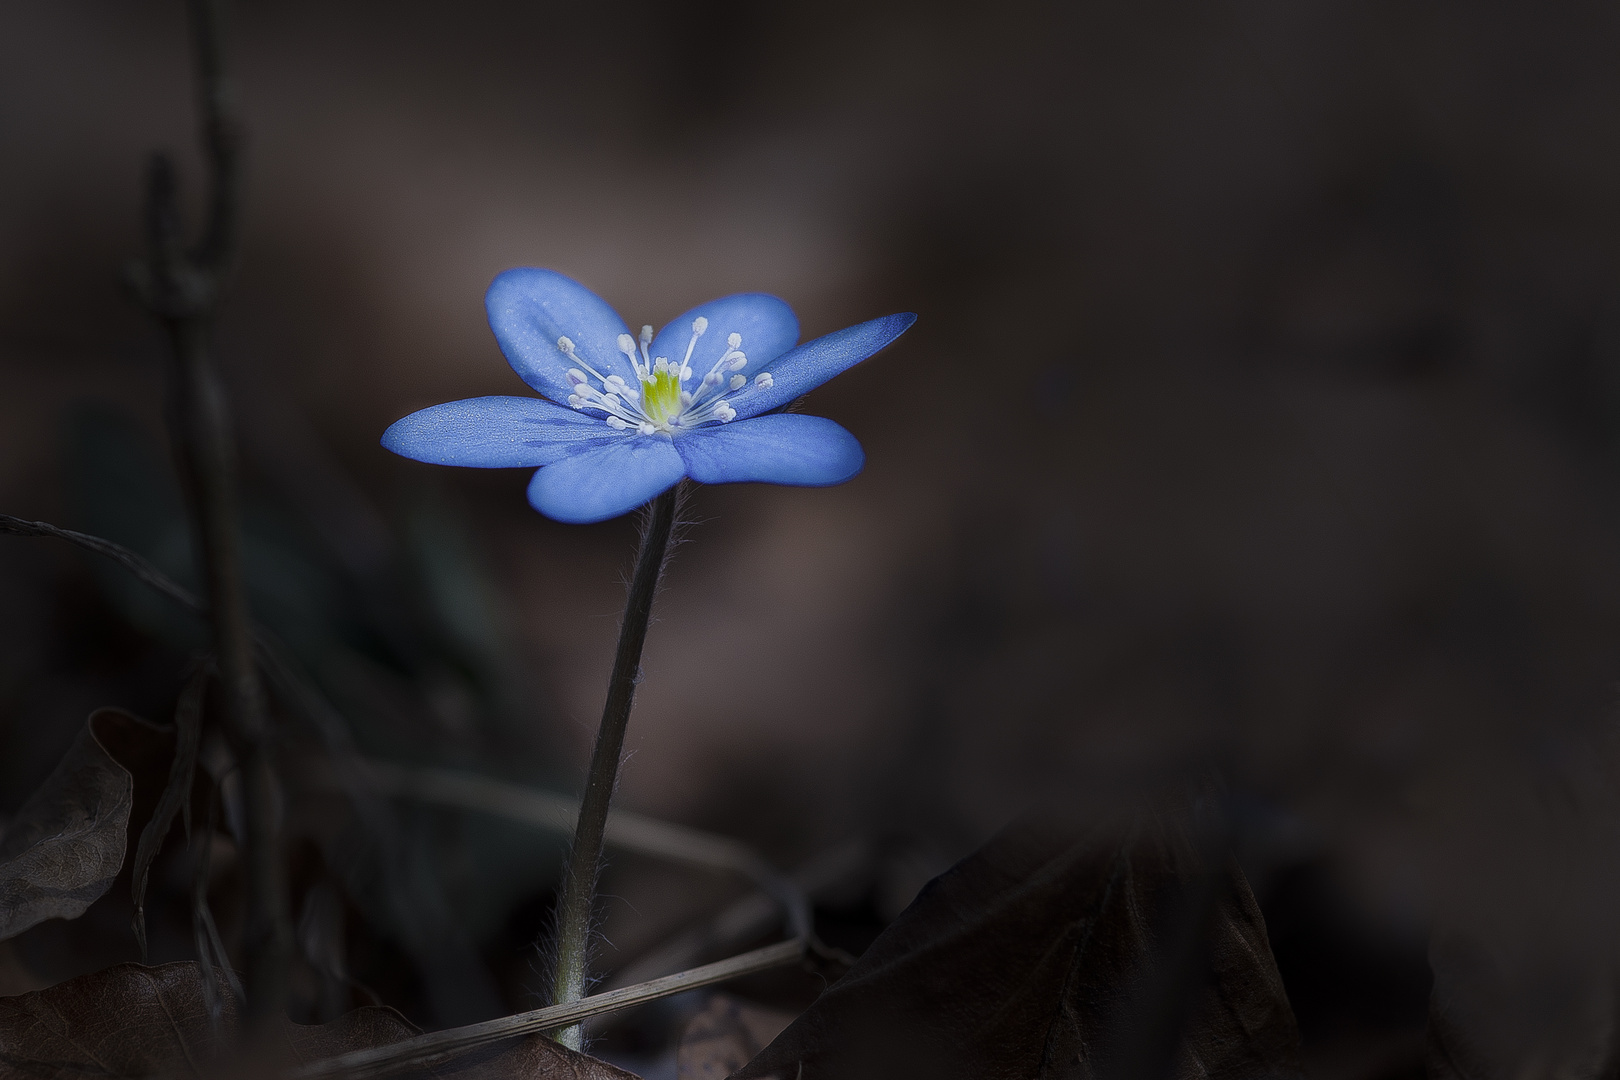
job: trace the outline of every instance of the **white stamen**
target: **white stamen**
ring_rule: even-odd
[[[568,404],[575,409],[595,411],[613,431],[667,436],[717,423],[729,423],[740,414],[720,393],[743,394],[772,387],[774,378],[767,372],[757,374],[750,389],[747,376],[740,374],[750,362],[741,348],[743,337],[738,331],[725,334],[726,348],[699,382],[695,382],[691,361],[698,339],[708,331],[709,319],[699,316],[691,322],[691,336],[682,359],[651,356],[650,344],[656,335],[651,325],[642,325],[638,338],[626,333],[616,336],[617,349],[629,358],[637,380],[631,381],[618,374],[603,375],[577,354],[575,342],[566,336],[558,338],[558,348],[579,366],[567,369]],[[638,387],[652,384],[657,376],[666,373],[675,380],[678,405],[669,415],[655,422],[643,408]],[[592,381],[600,383],[601,389],[593,388]]]
[[[636,349],[636,340],[626,333],[619,335],[617,340],[619,349],[630,361],[633,369],[639,377],[641,370]]]

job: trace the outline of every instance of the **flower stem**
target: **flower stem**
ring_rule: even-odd
[[[570,1004],[583,999],[587,978],[590,919],[610,802],[616,782],[625,734],[640,673],[640,661],[657,587],[664,567],[676,514],[677,489],[673,488],[654,499],[650,505],[624,613],[604,711],[591,761],[558,910],[558,937],[553,1004]],[[582,1045],[582,1028],[576,1024],[556,1032],[556,1040],[577,1051]]]

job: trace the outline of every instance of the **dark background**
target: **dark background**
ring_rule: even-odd
[[[581,279],[639,326],[729,291],[770,290],[795,306],[807,338],[896,309],[921,316],[899,344],[806,402],[862,438],[868,469],[836,490],[700,489],[651,634],[620,805],[748,839],[785,866],[856,835],[883,852],[871,881],[821,913],[857,946],[931,877],[1041,796],[1095,814],[1221,776],[1317,1076],[1417,1075],[1433,933],[1466,945],[1482,1009],[1579,1058],[1606,1038],[1613,911],[1612,706],[1620,642],[1620,282],[1616,278],[1620,9],[1608,4],[1177,2],[1111,3],[249,3],[237,5],[231,50],[250,147],[243,264],[217,334],[241,427],[256,603],[346,710],[369,752],[571,789],[589,752],[634,536],[632,521],[562,527],[526,507],[523,472],[448,471],[391,458],[376,443],[389,421],[443,399],[523,391],[483,324],[482,290],[505,267],[543,264]],[[178,152],[194,209],[201,191],[182,4],[13,0],[0,11],[0,511],[114,535],[184,575],[187,542],[164,443],[165,341],[118,285],[118,267],[139,248],[140,175],[152,149]],[[49,540],[0,539],[0,808],[14,810],[98,704],[169,715],[195,632],[114,573]],[[557,844],[473,816],[403,810],[510,1008],[527,1006]],[[610,871],[607,967],[632,957],[723,899],[731,885],[625,858]],[[120,915],[92,916],[5,945],[13,987],[37,985],[132,956]],[[380,933],[359,928],[354,964],[421,1023],[437,1021]],[[156,952],[190,956],[184,910]]]

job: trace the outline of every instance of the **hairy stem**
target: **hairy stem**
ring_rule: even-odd
[[[617,778],[624,738],[640,673],[640,662],[656,590],[662,573],[675,520],[677,491],[673,487],[651,503],[625,608],[604,711],[591,761],[558,911],[558,938],[553,1003],[563,1006],[583,999],[587,978],[590,919],[610,803]],[[559,1030],[556,1039],[573,1050],[581,1049],[582,1029],[578,1024]]]

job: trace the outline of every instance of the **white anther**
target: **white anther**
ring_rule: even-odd
[[[712,387],[720,384],[723,380],[723,376],[718,371],[711,371],[704,379],[702,385],[705,387]]]
[[[760,372],[755,379],[755,385],[757,389],[763,390],[770,389],[774,383],[774,379],[770,372]]]
[[[566,336],[560,336],[557,342],[558,347],[563,353],[572,355],[575,346],[573,341]]]
[[[681,391],[679,396],[683,406],[689,407],[693,403],[694,397],[692,393],[685,390]]]
[[[620,405],[622,400],[618,394],[609,392],[604,396],[604,400],[611,405],[616,406]]]
[[[708,327],[708,320],[704,316],[699,316],[692,322],[692,329],[693,333],[700,336],[705,333]]]
[[[623,431],[630,426],[620,417],[613,415],[609,415],[606,421],[609,426],[615,430]]]
[[[638,426],[638,431],[644,435],[651,435],[655,433],[656,429],[654,425],[648,421],[642,421]]]
[[[746,377],[740,374],[732,375],[729,386],[730,390],[735,391],[742,389],[747,383]]]
[[[650,325],[645,325],[641,328],[640,337],[641,344],[650,344],[654,335],[654,328]]]
[[[732,371],[739,371],[747,365],[748,361],[746,356],[740,355],[731,360],[729,366]]]
[[[732,349],[736,349],[740,347],[742,339],[740,333],[732,332],[727,339],[728,346]]]
[[[657,357],[654,362],[654,371],[662,372],[670,369],[670,365],[668,359],[664,357]]]
[[[588,382],[586,375],[581,371],[577,369],[569,369],[566,375],[568,383],[572,386],[577,386]]]
[[[579,409],[583,407],[584,401],[579,395],[570,395],[568,399],[568,404],[575,409]]]
[[[735,409],[731,408],[728,403],[724,401],[717,403],[716,410],[718,418],[724,423],[728,422],[735,418],[737,414]]]
[[[678,377],[682,380],[690,378],[694,371],[684,359],[678,373]]]

